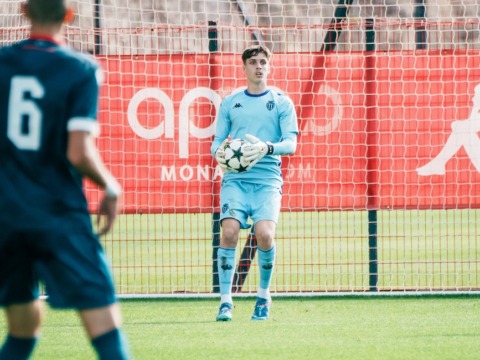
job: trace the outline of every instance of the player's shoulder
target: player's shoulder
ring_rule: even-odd
[[[224,99],[229,100],[235,99],[242,98],[246,97],[245,90],[246,89],[243,88],[235,90],[226,96],[225,97]]]
[[[270,96],[279,104],[283,104],[288,105],[293,104],[293,103],[290,97],[285,93],[280,90],[275,88],[276,89],[270,89]]]
[[[288,98],[288,96],[283,91],[278,89],[279,88],[270,88],[269,91],[270,95],[277,98]]]
[[[0,59],[5,59],[3,58],[11,57],[12,52],[14,52],[16,47],[17,43],[12,44],[1,47],[0,48]]]
[[[228,107],[229,109],[231,104],[233,103],[234,105],[238,103],[241,104],[243,98],[244,99],[246,96],[244,90],[242,89],[243,90],[235,91],[225,96],[222,101],[223,105]]]
[[[63,58],[62,65],[63,71],[67,71],[71,76],[71,80],[74,82],[82,82],[86,79],[90,79],[95,78],[98,85],[103,84],[103,72],[100,65],[92,55],[75,50],[68,47],[62,47],[60,51],[61,51]]]
[[[72,67],[76,67],[82,70],[87,70],[95,71],[100,68],[100,65],[92,55],[75,50],[68,47],[62,47],[60,50],[66,62],[68,62]]]
[[[98,63],[92,55],[81,52],[66,45],[56,43],[49,40],[35,39],[27,38],[7,46],[0,48],[3,54],[10,56],[12,52],[18,53],[24,56],[28,56],[28,52],[33,50],[38,50],[38,52],[45,55],[43,58],[51,62],[59,60],[63,65],[88,69],[95,69],[99,67]]]

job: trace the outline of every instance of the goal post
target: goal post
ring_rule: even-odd
[[[105,162],[124,187],[124,209],[111,233],[101,239],[111,260],[119,296],[217,296],[218,282],[215,252],[220,243],[219,196],[222,174],[210,153],[216,113],[224,96],[246,86],[240,56],[245,47],[260,41],[273,50],[272,68],[268,82],[270,86],[291,96],[298,114],[300,131],[296,154],[281,158],[284,180],[282,209],[277,229],[277,260],[271,289],[274,296],[288,295],[446,292],[450,293],[479,292],[480,286],[480,157],[477,150],[480,98],[480,4],[473,0],[415,2],[410,0],[380,1],[373,6],[351,1],[258,1],[132,2],[117,0],[75,0],[76,21],[65,30],[68,45],[93,55],[104,69],[104,84],[101,91],[99,119],[102,134],[97,141]],[[255,239],[249,231],[241,230],[241,251],[237,251],[236,296],[254,295],[258,287],[258,266],[255,262]],[[27,37],[28,30],[18,11],[20,0],[7,0],[0,3],[0,47]],[[101,193],[87,181],[85,188],[93,215]]]

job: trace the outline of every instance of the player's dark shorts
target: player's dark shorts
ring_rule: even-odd
[[[0,306],[24,303],[31,301],[39,297],[39,283],[40,279],[45,285],[49,304],[55,308],[71,308],[80,310],[98,308],[113,304],[116,300],[113,281],[103,249],[97,237],[90,231],[69,229],[54,231],[26,231],[20,230],[10,231],[4,229],[0,231]]]

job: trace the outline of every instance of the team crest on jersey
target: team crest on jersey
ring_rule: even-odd
[[[270,111],[274,109],[275,107],[275,102],[272,100],[268,101],[266,104],[266,108]]]

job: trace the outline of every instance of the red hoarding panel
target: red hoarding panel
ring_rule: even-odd
[[[465,53],[412,53],[380,52],[373,57],[362,53],[310,54],[275,54],[269,85],[288,93],[296,105],[300,129],[299,142],[296,154],[282,158],[285,181],[283,207],[288,210],[395,208],[450,208],[479,206],[479,174],[462,146],[448,159],[445,175],[418,174],[416,169],[432,160],[443,149],[451,133],[452,122],[470,118],[475,85],[480,83],[480,57]],[[216,210],[221,173],[210,155],[210,145],[213,138],[216,112],[224,96],[245,85],[240,56],[236,54],[192,54],[101,58],[105,74],[105,84],[101,92],[100,119],[102,130],[99,145],[106,163],[122,184],[125,191],[124,203],[126,212],[210,212]],[[89,198],[96,207],[96,189],[87,185]]]
[[[462,145],[447,160],[444,175],[427,174],[419,175],[416,169],[428,163],[441,152],[452,132],[452,122],[469,118],[473,104],[474,89],[480,82],[479,58],[468,54],[437,52],[418,52],[414,54],[378,53],[376,61],[377,101],[377,117],[379,133],[378,142],[378,187],[376,206],[382,208],[449,208],[478,207],[480,203],[479,173],[472,165],[471,159],[467,156]]]

